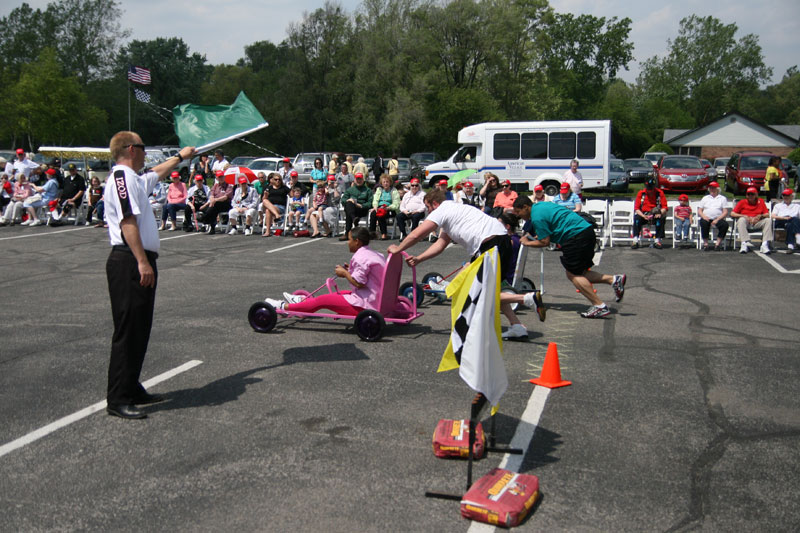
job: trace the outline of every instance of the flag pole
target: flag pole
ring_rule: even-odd
[[[128,99],[128,131],[131,131],[131,114],[130,93],[130,81],[128,81],[128,86],[126,86],[127,93]]]

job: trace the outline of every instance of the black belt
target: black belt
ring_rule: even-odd
[[[125,245],[112,245],[112,251],[118,251],[133,254],[133,252],[129,246]],[[154,260],[158,258],[158,254],[159,253],[147,250],[144,250],[146,254],[149,259]]]

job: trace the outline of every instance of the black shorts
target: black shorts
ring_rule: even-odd
[[[471,258],[471,262],[475,261],[481,254],[489,250],[493,247],[497,246],[501,270],[501,279],[505,279],[509,268],[514,268],[514,265],[512,265],[513,247],[511,239],[509,235],[497,235],[487,240],[482,243],[477,254]]]
[[[574,237],[561,244],[561,249],[563,253],[561,260],[562,264],[567,271],[575,275],[583,275],[587,270],[593,266],[593,259],[596,243],[596,235],[594,229],[590,227],[584,230]]]

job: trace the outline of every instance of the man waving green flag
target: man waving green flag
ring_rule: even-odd
[[[198,153],[206,152],[216,147],[269,126],[267,122],[247,97],[242,90],[232,105],[214,105],[204,106],[193,104],[185,104],[173,107],[174,127],[181,147],[190,146],[195,146]]]

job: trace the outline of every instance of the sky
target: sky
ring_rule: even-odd
[[[655,55],[663,56],[667,50],[667,40],[677,34],[680,19],[693,14],[701,16],[713,15],[725,24],[737,23],[739,37],[751,33],[758,35],[766,65],[773,68],[773,78],[764,84],[778,83],[788,68],[800,64],[800,3],[796,0],[772,0],[758,7],[750,0],[678,0],[674,1],[652,0],[550,0],[551,6],[559,13],[588,14],[600,17],[629,17],[632,21],[630,39],[634,45],[634,59],[627,71],[621,71],[618,76],[629,82],[634,82],[640,70],[639,63]],[[234,63],[244,55],[244,45],[266,39],[277,44],[286,38],[289,23],[302,21],[303,13],[322,7],[325,0],[138,0],[120,0],[124,13],[123,27],[132,29],[131,38],[143,40],[176,36],[182,38],[192,51],[205,55],[209,64]],[[0,0],[0,16],[4,16],[23,2]],[[362,0],[338,0],[347,12],[354,14]],[[34,8],[45,8],[48,0],[26,0]]]

